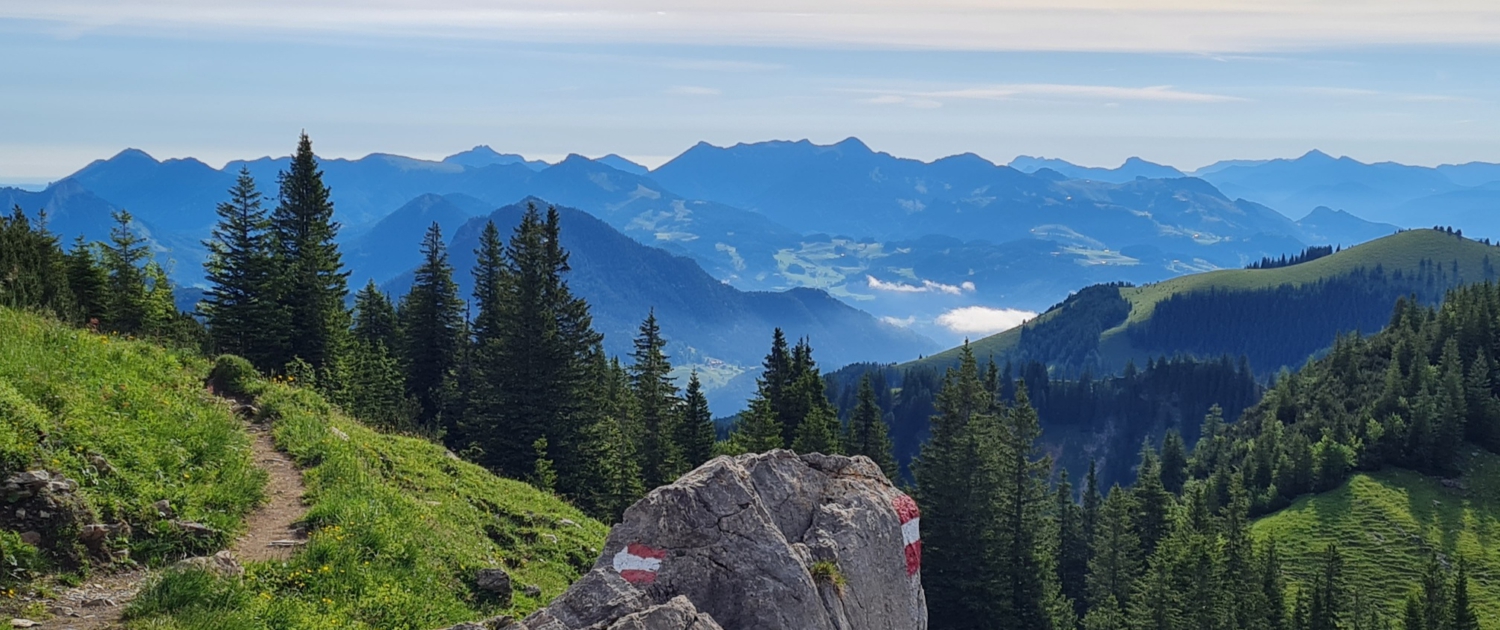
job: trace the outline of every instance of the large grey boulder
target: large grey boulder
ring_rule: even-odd
[[[925,630],[927,614],[920,578],[920,546],[914,502],[891,484],[869,458],[795,454],[780,449],[771,453],[717,458],[669,485],[657,489],[626,511],[622,522],[613,528],[596,566],[548,607],[510,626],[513,630]]]

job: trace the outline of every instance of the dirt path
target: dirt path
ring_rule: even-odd
[[[268,472],[269,479],[266,489],[268,501],[247,517],[245,534],[234,542],[230,549],[237,561],[246,562],[286,559],[306,542],[305,532],[293,526],[307,513],[302,501],[304,490],[301,474],[289,457],[277,450],[268,426],[261,424],[248,424],[247,430],[253,440],[253,455],[256,465]],[[11,624],[15,627],[30,627],[47,630],[108,630],[122,627],[120,620],[128,604],[150,576],[146,570],[134,570],[96,577],[77,587],[60,592],[56,597],[42,600],[53,617],[30,626]]]
[[[307,533],[294,525],[305,516],[307,510],[302,500],[305,491],[301,473],[289,457],[276,448],[268,426],[261,424],[253,424],[248,427],[253,440],[253,451],[256,464],[269,473],[269,481],[266,488],[268,502],[246,518],[247,531],[230,549],[240,562],[284,560],[305,543]]]

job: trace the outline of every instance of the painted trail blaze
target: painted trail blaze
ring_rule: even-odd
[[[613,567],[626,581],[636,585],[650,584],[654,581],[666,554],[665,550],[658,549],[637,543],[631,543],[615,555],[613,559]]]
[[[897,513],[901,526],[907,570],[908,575],[914,575],[920,569],[921,559],[921,542],[919,529],[920,511],[912,498],[903,494],[893,501],[893,506]]]

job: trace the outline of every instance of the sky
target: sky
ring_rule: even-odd
[[[1003,164],[1024,153],[1110,167],[1133,155],[1189,170],[1223,159],[1293,157],[1314,148],[1363,160],[1429,164],[1500,160],[1500,4],[1489,0],[652,0],[0,0],[0,183],[46,183],[131,146],[160,158],[194,156],[217,166],[231,159],[288,154],[305,128],[324,157],[358,157],[375,151],[436,159],[480,144],[541,159],[617,153],[654,167],[701,140],[716,144],[806,138],[824,144],[857,135],[875,149],[926,160],[969,151]]]

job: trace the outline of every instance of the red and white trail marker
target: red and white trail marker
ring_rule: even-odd
[[[628,582],[639,585],[652,584],[655,579],[666,554],[665,550],[653,548],[639,543],[631,543],[615,555],[613,559],[613,568]]]
[[[901,495],[892,502],[897,513],[901,526],[907,572],[909,576],[916,574],[920,568],[921,560],[921,542],[919,529],[920,513],[918,508],[913,499],[905,495]]]

